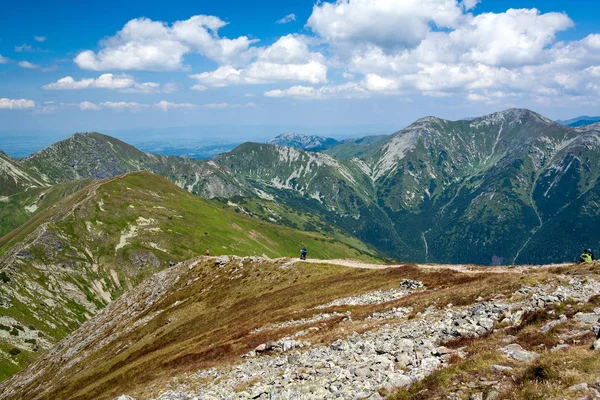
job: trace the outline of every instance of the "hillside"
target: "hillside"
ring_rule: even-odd
[[[0,239],[0,311],[0,369],[3,379],[18,370],[117,298],[157,271],[168,267],[170,261],[177,262],[201,254],[208,248],[214,254],[264,255],[270,257],[296,256],[302,246],[307,246],[311,256],[323,258],[352,257],[372,259],[374,253],[354,238],[344,237],[353,247],[317,233],[306,233],[246,217],[223,209],[183,190],[158,175],[146,172],[140,172],[94,182],[60,201],[50,208],[37,213],[23,226]],[[18,356],[8,355],[12,348],[22,351]]]
[[[6,201],[8,197],[14,194],[25,190],[32,187],[40,187],[49,186],[50,182],[46,181],[40,174],[30,171],[21,166],[18,162],[7,155],[4,152],[0,151],[0,203]]]
[[[8,196],[4,196],[0,203],[0,237],[23,225],[35,214],[52,206],[57,202],[67,196],[81,189],[91,183],[91,179],[84,179],[82,180],[72,181],[52,186],[33,186]]]
[[[556,398],[575,399],[595,395],[600,361],[598,350],[591,349],[598,313],[600,284],[597,266],[563,266],[504,268],[468,268],[461,266],[372,265],[351,261],[321,261],[303,262],[287,259],[270,260],[258,257],[204,257],[190,260],[154,275],[85,324],[24,371],[0,385],[0,393],[4,398],[32,400],[65,398],[74,399],[121,399],[267,398],[379,398],[390,395],[392,399],[477,398]]]

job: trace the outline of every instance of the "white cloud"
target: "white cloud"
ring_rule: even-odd
[[[385,78],[380,76],[376,74],[367,74],[365,78],[364,85],[369,91],[378,92],[390,92],[397,91],[399,87],[399,83],[392,79]]]
[[[33,50],[32,46],[27,44],[22,44],[24,45],[16,46],[14,48],[15,52],[19,52],[17,53],[24,52],[32,52]]]
[[[16,99],[0,98],[0,109],[9,109],[13,110],[22,109],[29,109],[35,107],[35,102],[32,100],[20,99]]]
[[[163,100],[153,105],[156,107],[166,112],[170,109],[191,109],[195,107],[197,107],[193,104],[187,103],[174,103]]]
[[[167,84],[162,87],[159,83],[153,82],[147,82],[141,83],[137,82],[135,78],[129,75],[115,75],[108,73],[100,75],[98,78],[87,78],[76,81],[73,77],[69,76],[62,78],[55,82],[43,86],[44,89],[51,90],[76,90],[96,88],[105,89],[116,90],[129,93],[158,93],[156,92],[171,93],[177,89],[174,84]]]
[[[76,104],[60,104],[64,106],[76,106],[80,109],[85,111],[90,110],[98,111],[96,110],[106,109],[120,112],[125,111],[136,112],[149,109],[156,108],[166,112],[170,110],[179,109],[187,110],[195,108],[196,105],[189,103],[176,103],[163,100],[152,104],[147,104],[135,102],[126,102],[122,101],[116,102],[108,101],[102,102],[98,104],[86,101]]]
[[[350,82],[345,84],[334,86],[323,86],[318,88],[303,86],[294,86],[288,89],[282,90],[278,89],[265,92],[265,96],[278,98],[285,97],[289,97],[301,99],[317,99],[340,98],[361,98],[368,97],[368,92],[362,85]]]
[[[468,11],[476,7],[476,5],[482,0],[462,0],[461,3],[462,8],[466,11]]]
[[[2,56],[1,54],[0,57],[0,64],[6,64],[10,62],[10,59]]]
[[[92,103],[88,101],[84,101],[80,103],[79,103],[78,107],[82,110],[91,110],[96,111],[101,109],[102,108],[98,105],[94,103]]]
[[[466,96],[468,100],[480,102],[481,101],[486,101],[486,102],[490,100],[488,97],[480,95],[474,93],[470,93]]]
[[[463,11],[457,1],[453,0],[338,0],[334,3],[324,2],[315,4],[307,24],[311,29],[328,42],[335,45],[343,45],[370,44],[388,48],[400,48],[404,49],[416,47],[429,33],[432,24],[440,28],[455,28],[464,17]]]
[[[296,20],[296,15],[293,13],[291,13],[280,19],[275,22],[278,24],[286,24]]]
[[[40,68],[40,66],[27,61],[21,61],[17,63],[21,68],[30,69],[36,69]]]
[[[101,42],[102,49],[96,53],[90,50],[83,51],[76,56],[74,61],[80,68],[99,71],[112,69],[119,70],[137,70],[164,71],[184,69],[183,56],[190,53],[198,53],[220,63],[229,63],[234,64],[244,58],[244,53],[249,52],[250,45],[255,41],[243,36],[234,39],[220,38],[217,31],[227,24],[215,16],[196,15],[185,21],[178,21],[169,26],[165,23],[144,18],[131,19],[115,36]]]
[[[148,106],[135,102],[122,102],[124,101],[118,102],[107,101],[100,103],[100,106],[105,108],[112,109],[118,111],[130,110],[131,111],[137,111]]]
[[[574,23],[566,14],[555,12],[542,13],[536,9],[510,9],[505,12],[473,14],[468,13],[480,2],[477,0],[338,0],[334,2],[317,2],[307,24],[322,40],[332,57],[325,64],[343,70],[342,77],[353,80],[357,75],[360,80],[356,83],[364,95],[386,94],[391,95],[420,93],[430,97],[444,97],[459,94],[472,101],[496,101],[516,96],[548,96],[553,90],[554,96],[573,96],[573,91],[587,97],[600,85],[595,67],[600,65],[600,35],[593,34],[579,41],[558,43],[556,36],[560,32],[573,27]],[[348,96],[334,85],[315,88],[296,86],[286,90],[269,91],[266,95],[319,98],[342,97]]]
[[[324,64],[325,59],[322,54],[309,51],[306,37],[294,35],[287,35],[279,39],[270,46],[257,49],[255,60],[251,62],[244,68],[236,68],[231,65],[224,65],[211,72],[206,72],[191,75],[190,78],[195,79],[202,85],[213,87],[224,87],[232,85],[249,84],[262,84],[280,81],[299,81],[313,83],[323,83],[327,81],[327,68]]]
[[[47,38],[43,36],[34,36],[34,40],[41,43],[45,41],[46,41]]]
[[[213,16],[197,15],[186,20],[168,23],[142,18],[131,20],[113,36],[100,42],[98,51],[86,50],[76,56],[75,61],[81,68],[95,70],[140,70],[163,71],[188,69],[185,58],[190,54],[200,54],[217,64],[211,71],[196,71],[188,76],[196,81],[189,88],[198,91],[236,85],[288,83],[286,88],[279,87],[265,92],[265,96],[318,99],[366,97],[380,95],[401,95],[407,98],[416,95],[439,98],[452,96],[465,101],[497,102],[526,97],[543,103],[552,97],[596,103],[600,84],[600,32],[575,41],[557,41],[558,34],[573,27],[574,23],[566,14],[558,12],[543,13],[536,9],[509,9],[504,12],[471,13],[481,0],[332,0],[316,2],[306,26],[310,33],[281,36],[273,44],[262,46],[246,36],[229,39],[218,35],[227,22]],[[166,91],[167,84],[159,89],[154,82],[139,83],[130,77],[133,82],[127,87],[114,90],[151,92]],[[330,70],[335,71],[333,84],[327,85]],[[231,108],[231,104],[219,103],[213,107]],[[68,82],[73,85],[85,84],[85,80]],[[350,82],[339,84],[340,77]],[[292,19],[291,14],[278,22]]]
[[[203,85],[199,84],[196,84],[191,87],[192,90],[199,91],[206,91],[207,89],[207,87]]]

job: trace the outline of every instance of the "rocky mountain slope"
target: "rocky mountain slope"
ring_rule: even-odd
[[[588,229],[587,218],[596,214],[598,207],[593,195],[600,175],[599,163],[600,135],[595,125],[579,129],[564,127],[528,110],[513,109],[468,121],[448,121],[432,117],[422,119],[392,136],[376,141],[364,155],[344,160],[324,158],[297,150],[284,150],[266,145],[245,145],[214,160],[216,164],[223,165],[248,186],[258,187],[277,201],[319,214],[329,223],[337,225],[393,257],[418,261],[491,264],[542,263],[570,260],[577,257],[583,246],[598,248],[600,237]],[[574,218],[572,239],[558,240],[556,231],[544,228]],[[550,251],[541,251],[533,243],[557,243]],[[590,212],[575,214],[582,207]]]
[[[0,199],[0,237],[23,225],[35,214],[52,206],[58,201],[90,184],[92,179],[83,179],[50,186],[31,186],[9,196],[5,196]]]
[[[296,148],[308,151],[321,151],[339,144],[340,142],[332,138],[325,138],[313,135],[303,135],[290,132],[292,133],[286,133],[279,135],[268,142],[269,144],[288,147]]]
[[[223,209],[183,190],[159,176],[146,171],[96,181],[35,215],[23,226],[0,239],[0,378],[5,378],[21,368],[121,295],[155,272],[169,266],[169,261],[177,262],[202,253],[208,248],[216,255],[230,253],[276,257],[296,255],[302,246],[308,246],[312,255],[325,258],[346,257],[372,258],[373,251],[355,239],[346,237],[348,244],[316,233],[305,233],[243,216]],[[344,236],[339,233],[335,235],[343,240]]]
[[[10,195],[21,192],[29,188],[36,187],[42,187],[49,186],[51,183],[38,173],[30,171],[25,168],[16,161],[0,150],[0,202],[5,202]]]
[[[190,192],[205,198],[227,197],[246,193],[235,184],[235,179],[211,163],[188,158],[156,155],[143,152],[117,139],[97,133],[78,133],[65,140],[56,143],[18,162],[21,167],[39,174],[45,182],[58,183],[84,178],[101,179],[120,175],[124,173],[147,170],[163,176]]]
[[[366,398],[420,399],[425,398],[516,398],[577,398],[597,396],[600,341],[595,340],[600,312],[598,269],[585,266],[520,267],[512,269],[398,265],[381,266],[349,262],[303,262],[287,259],[270,260],[258,257],[203,257],[187,261],[154,275],[90,320],[27,369],[0,385],[0,395],[13,399],[148,399],[173,400],[177,399]]]
[[[19,167],[39,175],[41,182],[59,182],[80,177],[100,178],[132,170],[147,169],[159,174],[193,193],[207,198],[234,199],[244,198],[259,204],[252,214],[282,224],[295,219],[288,211],[294,210],[329,225],[373,246],[390,258],[422,262],[496,264],[560,262],[577,258],[583,248],[600,248],[600,236],[591,228],[599,207],[595,195],[600,172],[600,131],[596,123],[579,129],[565,127],[531,111],[513,109],[469,120],[451,121],[428,116],[392,135],[342,142],[319,153],[270,144],[247,143],[208,162],[146,154],[115,139],[97,134],[76,135],[17,163]],[[565,229],[572,233],[566,237],[558,233]],[[273,215],[272,209],[279,209],[284,215]]]

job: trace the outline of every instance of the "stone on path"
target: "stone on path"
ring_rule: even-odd
[[[532,361],[537,358],[537,354],[535,353],[524,350],[520,345],[516,344],[511,344],[501,349],[505,354],[518,361]]]

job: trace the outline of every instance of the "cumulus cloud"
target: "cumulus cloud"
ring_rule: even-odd
[[[36,69],[40,68],[40,66],[27,61],[21,61],[17,63],[21,68],[28,69]]]
[[[557,35],[575,26],[567,14],[559,12],[541,12],[536,9],[508,9],[503,12],[472,13],[481,0],[331,0],[315,2],[303,34],[284,35],[269,45],[259,45],[258,41],[242,35],[231,39],[219,35],[227,23],[214,16],[198,15],[185,20],[168,23],[141,18],[129,21],[115,35],[100,42],[99,49],[82,51],[74,59],[80,68],[92,70],[144,70],[157,71],[188,70],[185,59],[189,54],[199,54],[216,63],[213,69],[189,73],[194,82],[189,89],[197,91],[237,85],[286,84],[263,93],[269,97],[288,97],[309,99],[358,98],[379,95],[413,96],[417,94],[435,98],[456,97],[462,100],[476,102],[497,102],[526,97],[541,102],[559,98],[582,102],[599,102],[600,84],[600,34],[591,34],[579,40],[559,41]],[[159,87],[154,82],[139,83],[132,77],[111,75],[111,85],[127,84],[113,90],[146,92],[165,91],[167,85]],[[99,78],[76,81],[70,76],[46,86],[62,84],[97,88]],[[290,22],[295,15],[291,14],[276,22]],[[232,104],[218,103],[213,108],[230,108]],[[132,105],[120,105],[116,108],[137,108]],[[334,71],[331,84],[327,73]]]
[[[275,22],[278,24],[286,24],[291,22],[296,21],[296,15],[293,13],[291,13],[280,19]]]
[[[201,85],[213,87],[224,87],[232,85],[249,84],[262,84],[280,81],[300,81],[312,83],[323,83],[327,81],[327,67],[324,63],[326,59],[322,54],[310,51],[307,38],[297,35],[290,34],[280,38],[272,45],[257,49],[255,59],[243,68],[236,68],[231,65],[224,65],[211,72],[205,72],[189,76],[198,81]]]
[[[55,82],[42,86],[47,90],[77,90],[94,88],[116,90],[123,92],[134,93],[155,93],[157,92],[170,93],[176,90],[175,84],[167,84],[163,86],[155,82],[147,82],[141,83],[137,82],[135,78],[129,75],[115,75],[108,73],[100,75],[98,78],[86,78],[76,81],[73,77],[69,76],[62,78]]]
[[[354,81],[352,95],[368,96],[378,94],[421,94],[432,97],[446,97],[461,94],[469,101],[495,101],[515,96],[573,96],[573,91],[585,97],[600,87],[598,78],[600,62],[600,35],[594,34],[578,41],[566,42],[556,41],[557,34],[574,26],[573,22],[566,14],[558,12],[541,13],[538,9],[509,9],[503,12],[473,15],[469,11],[476,7],[480,0],[338,0],[334,2],[316,2],[307,25],[329,50],[330,58],[323,64],[340,69],[343,78]],[[264,94],[274,97],[317,98],[348,97],[347,91],[339,90],[340,85],[313,87],[295,85],[289,88],[269,91]]]
[[[328,42],[335,45],[342,45],[371,44],[387,48],[391,47],[403,49],[412,48],[419,44],[429,33],[432,25],[441,28],[455,28],[464,17],[463,10],[457,1],[445,0],[338,0],[334,3],[324,2],[315,4],[307,24],[311,29]]]
[[[94,103],[88,101],[84,101],[80,103],[79,103],[78,107],[82,110],[91,110],[96,111],[101,109],[102,108],[98,105]]]
[[[20,110],[21,109],[30,109],[35,107],[35,102],[32,100],[22,99],[18,99],[0,98],[0,109]]]
[[[6,64],[10,62],[10,59],[2,56],[1,54],[0,57],[0,64]]]
[[[179,70],[184,68],[183,61],[184,55],[191,53],[199,53],[214,61],[233,64],[240,62],[250,50],[250,45],[256,41],[243,36],[233,39],[219,37],[218,30],[228,24],[214,16],[197,15],[183,21],[178,21],[170,25],[166,23],[145,18],[139,18],[129,21],[116,35],[101,42],[101,50],[97,52],[90,50],[83,51],[76,56],[74,61],[80,68],[99,71],[112,69],[117,70],[139,70],[160,71]]]
[[[46,41],[47,38],[44,36],[34,36],[34,40],[41,43],[45,41]]]

